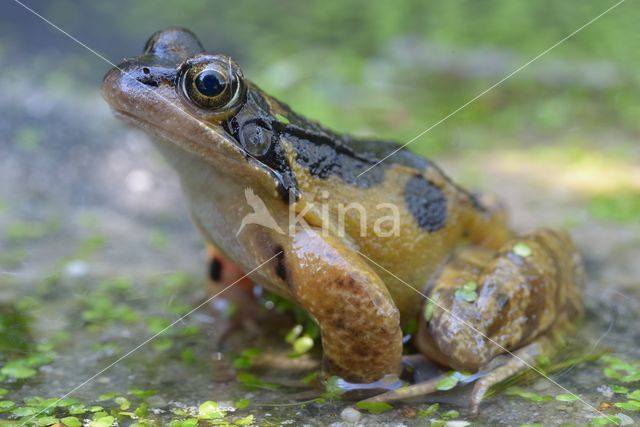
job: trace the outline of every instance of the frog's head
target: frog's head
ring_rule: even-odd
[[[183,28],[170,28],[156,33],[149,39],[141,56],[128,59],[105,74],[102,86],[102,94],[117,115],[154,136],[169,157],[196,156],[205,159],[219,170],[254,182],[272,186],[274,191],[284,198],[290,194],[296,195],[296,183],[289,166],[289,155],[278,139],[278,130],[285,126],[283,117],[292,113],[286,107],[264,94],[244,77],[238,64],[227,56],[207,54],[194,34]]]

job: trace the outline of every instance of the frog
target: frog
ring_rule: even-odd
[[[371,384],[401,375],[403,362],[403,327],[418,324],[411,343],[416,351],[443,368],[479,374],[470,396],[470,408],[475,412],[489,387],[532,365],[539,357],[553,350],[555,338],[583,313],[582,290],[586,278],[580,253],[566,232],[543,228],[519,232],[510,227],[506,209],[494,196],[469,191],[453,181],[434,162],[416,154],[396,142],[350,136],[332,130],[300,114],[247,79],[237,62],[227,55],[207,52],[192,31],[172,26],[151,35],[140,56],[129,58],[106,73],[101,93],[117,117],[149,134],[157,148],[176,172],[193,222],[207,245],[210,281],[216,289],[251,286],[253,282],[301,307],[319,325],[322,350],[322,373],[351,383]],[[372,397],[391,400],[406,397],[411,386]]]

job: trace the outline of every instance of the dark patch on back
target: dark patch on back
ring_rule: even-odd
[[[386,168],[396,163],[422,171],[431,164],[427,161],[393,142],[358,139],[335,133],[293,112],[286,104],[279,104],[286,113],[288,123],[279,122],[273,115],[267,102],[258,90],[249,87],[244,105],[237,114],[225,123],[225,128],[239,143],[249,158],[255,159],[267,167],[278,183],[278,189],[283,199],[289,200],[288,195],[299,196],[297,182],[286,157],[285,151],[281,143],[281,138],[289,142],[296,154],[296,161],[308,170],[311,175],[324,180],[334,175],[349,185],[367,189],[382,182]],[[360,176],[357,176],[391,153],[394,155]]]
[[[445,195],[437,186],[420,175],[415,175],[406,183],[404,194],[407,207],[420,227],[430,232],[434,232],[444,227],[447,222],[447,203]]]
[[[222,275],[222,264],[220,260],[215,257],[211,259],[209,266],[209,277],[212,281],[216,281],[216,282],[220,280]]]
[[[276,261],[275,272],[277,276],[281,279],[286,282],[287,276],[287,272],[285,262],[285,255],[282,246],[276,246]]]
[[[287,140],[292,142],[297,155],[297,161],[303,166],[307,168],[310,174],[324,180],[335,175],[347,184],[362,188],[368,188],[378,184],[383,181],[385,168],[389,165],[383,163],[360,176],[357,176],[375,163],[355,153],[346,147],[341,145],[336,141],[322,135],[314,134],[298,129],[288,129],[287,134]]]
[[[359,139],[334,133],[312,122],[304,121],[301,125],[292,123],[284,128],[287,140],[291,142],[297,155],[297,160],[300,164],[308,169],[310,174],[324,180],[335,175],[347,184],[362,188],[369,188],[379,184],[383,181],[385,172],[391,165],[398,164],[413,168],[417,171],[424,170],[431,163],[395,143],[387,141],[379,141]],[[375,164],[393,152],[393,155],[381,163]]]

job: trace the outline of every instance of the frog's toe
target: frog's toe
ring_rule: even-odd
[[[446,374],[441,374],[426,381],[386,392],[364,400],[362,402],[389,402],[403,400],[428,395],[438,391],[438,383],[447,377],[449,375],[445,373]]]
[[[506,362],[498,366],[492,370],[486,375],[476,381],[470,396],[468,409],[471,415],[476,415],[480,405],[489,389],[493,386],[533,366],[536,362],[536,358],[541,355],[548,354],[552,351],[551,341],[548,337],[544,336],[532,343],[514,352],[510,355]]]

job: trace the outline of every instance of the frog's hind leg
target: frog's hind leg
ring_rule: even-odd
[[[546,230],[538,230],[506,242],[496,251],[475,246],[461,249],[438,272],[426,290],[431,306],[419,323],[416,345],[420,351],[432,360],[457,370],[475,372],[487,367],[496,356],[521,349],[523,360],[545,343],[543,336],[560,324],[579,315],[582,309],[580,289],[584,280],[581,259],[568,237],[563,233]],[[477,386],[475,408],[490,385],[510,375],[521,367],[517,358],[498,369]]]
[[[545,335],[539,338],[535,341],[515,351],[510,356],[505,356],[507,359],[504,363],[496,367],[484,376],[478,379],[475,383],[469,399],[469,412],[472,414],[477,414],[479,406],[487,392],[491,387],[515,375],[536,365],[538,356],[548,356],[552,354],[554,347],[549,337]]]

